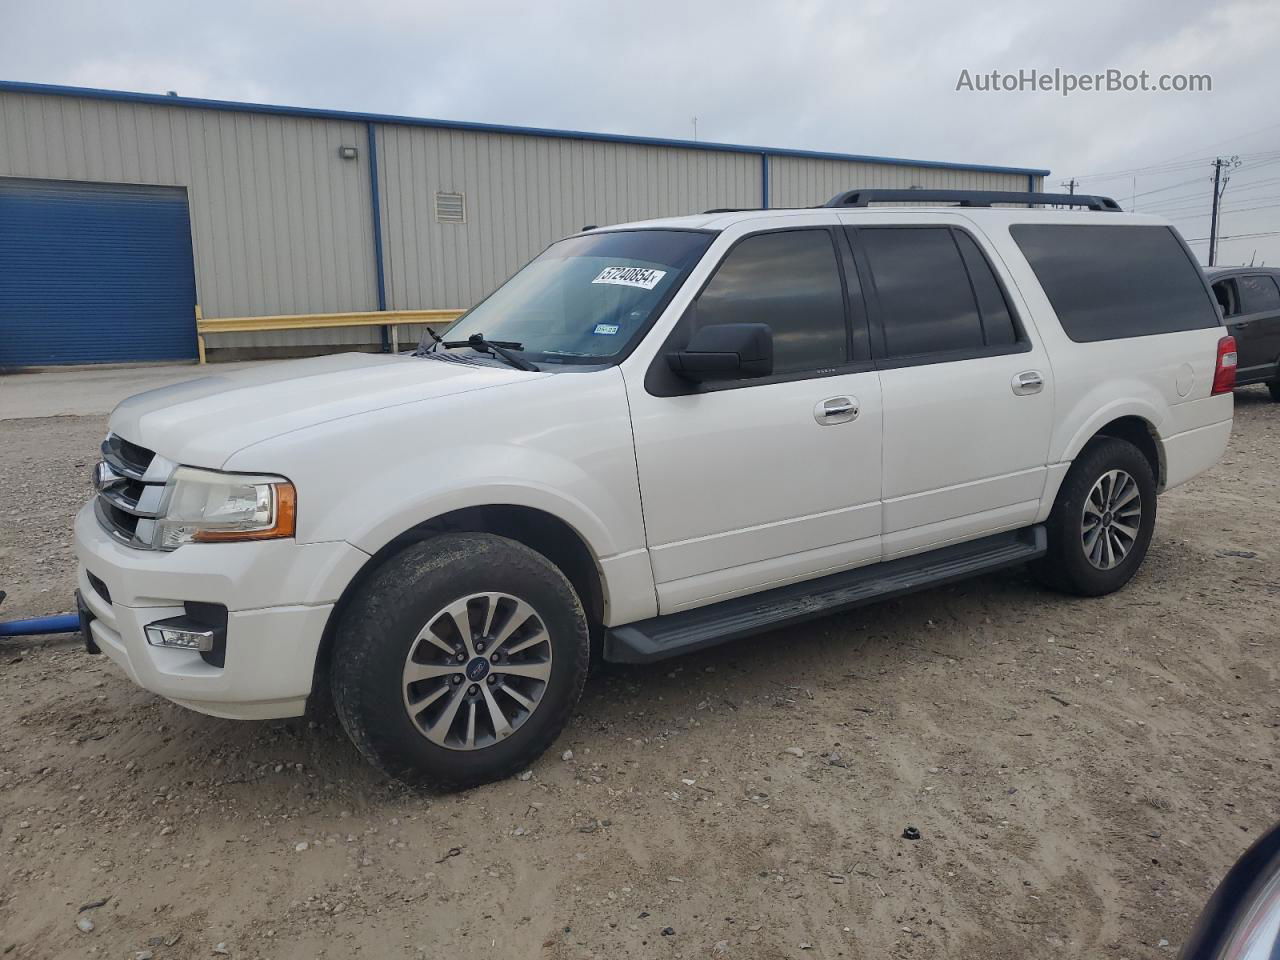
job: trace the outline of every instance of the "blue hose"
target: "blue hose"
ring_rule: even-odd
[[[60,615],[5,622],[0,622],[0,637],[41,635],[80,632],[79,617],[75,614]]]

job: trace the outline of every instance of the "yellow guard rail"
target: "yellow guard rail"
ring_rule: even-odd
[[[206,334],[239,333],[366,326],[389,327],[393,352],[398,349],[398,325],[404,324],[434,323],[443,328],[458,318],[465,311],[457,309],[410,310],[220,318],[205,319],[197,305],[196,312],[199,363],[206,363]]]

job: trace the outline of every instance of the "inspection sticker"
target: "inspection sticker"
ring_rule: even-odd
[[[655,288],[665,275],[666,271],[648,268],[613,266],[604,269],[591,283],[596,284],[607,284],[631,286],[651,290]]]
[[[616,324],[609,324],[601,323],[596,325],[593,332],[598,335],[616,335],[621,327]]]

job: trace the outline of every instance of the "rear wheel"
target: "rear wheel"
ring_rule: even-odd
[[[1145,557],[1154,528],[1156,513],[1156,483],[1148,460],[1136,446],[1119,438],[1101,437],[1090,442],[1074,462],[1062,484],[1046,526],[1048,535],[1048,554],[1033,566],[1041,580],[1055,589],[1084,596],[1105,595],[1121,588],[1133,577]]]
[[[543,556],[517,542],[486,534],[444,535],[411,547],[387,562],[360,591],[342,615],[335,638],[331,672],[335,708],[343,727],[361,752],[387,774],[410,784],[455,790],[515,774],[537,758],[558,736],[581,692],[586,675],[589,646],[586,618],[578,598],[565,576]]]

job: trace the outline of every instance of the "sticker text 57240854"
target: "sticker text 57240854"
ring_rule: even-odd
[[[666,271],[649,268],[616,266],[612,266],[604,269],[591,283],[596,284],[605,284],[622,285],[642,288],[648,290],[653,290],[665,275]]]

